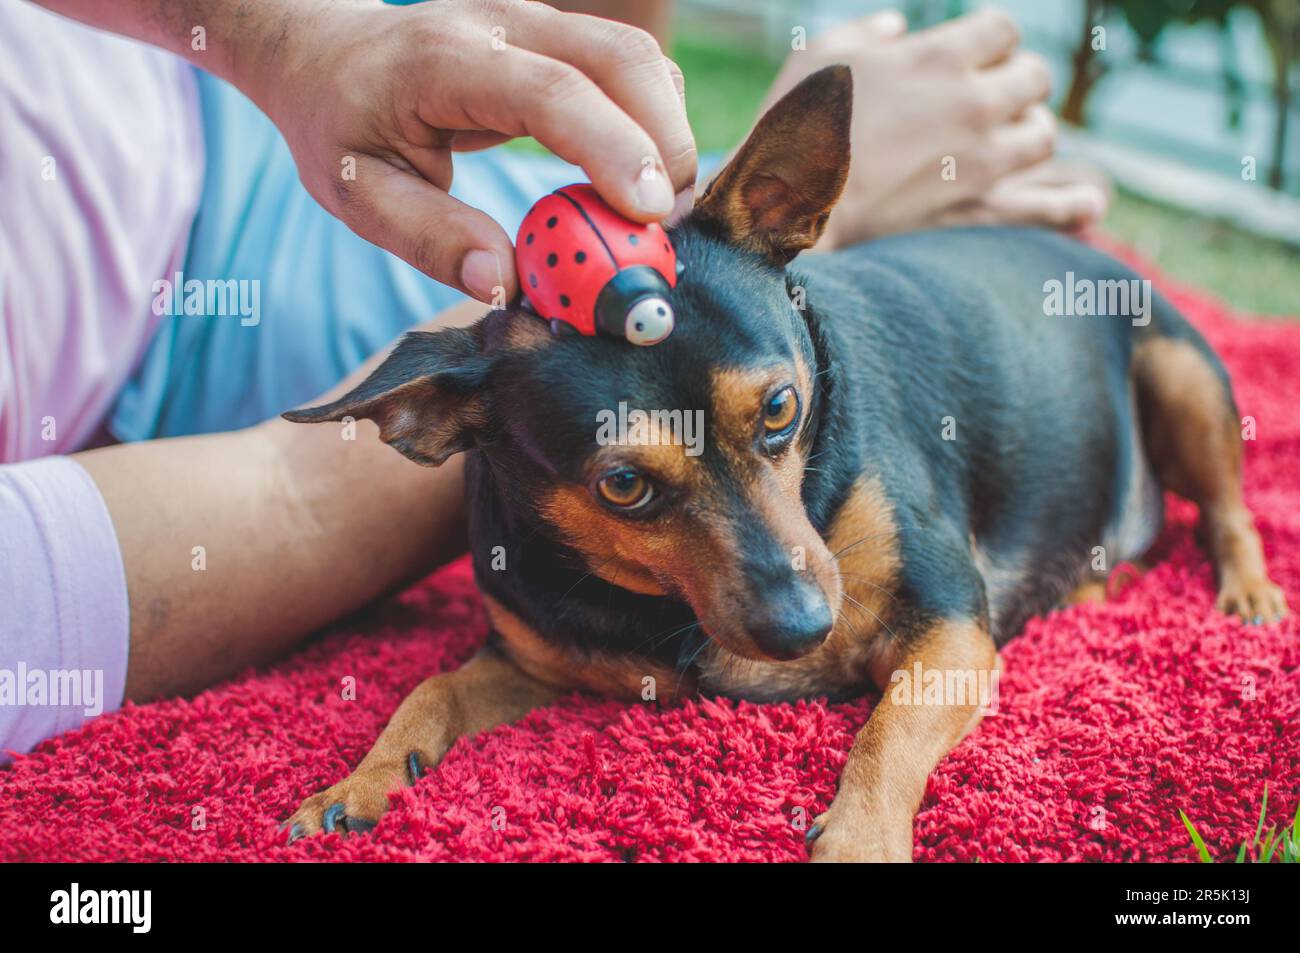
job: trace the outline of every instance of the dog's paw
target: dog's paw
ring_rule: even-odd
[[[830,809],[816,818],[806,837],[812,863],[911,863],[913,847],[911,817],[888,823],[874,818],[870,812],[855,808],[851,809],[833,804]]]
[[[401,786],[414,784],[423,771],[419,755],[411,754],[403,770],[391,767],[360,769],[331,787],[306,799],[281,828],[289,831],[288,843],[321,833],[363,833],[372,830],[389,805],[389,795]]]
[[[1216,602],[1216,608],[1225,614],[1237,616],[1246,622],[1256,625],[1280,621],[1288,614],[1287,602],[1283,591],[1263,575],[1248,577],[1234,575],[1225,577],[1221,585]]]

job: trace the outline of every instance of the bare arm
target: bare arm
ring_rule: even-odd
[[[345,440],[340,425],[303,426],[276,419],[243,431],[118,445],[76,455],[103,493],[121,546],[132,613],[126,697],[134,701],[192,691],[284,653],[306,634],[465,550],[462,462],[457,456],[437,470],[416,466],[380,442],[372,422],[357,422],[355,440]],[[436,322],[439,327],[473,321],[485,309],[473,303],[454,308]],[[331,392],[337,396],[359,382],[383,356],[379,354]]]

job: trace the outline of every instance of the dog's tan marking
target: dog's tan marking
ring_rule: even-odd
[[[900,564],[894,514],[877,479],[862,477],[836,515],[827,542],[830,554],[838,554],[835,569],[838,580],[833,589],[841,594],[835,626],[823,646],[801,658],[780,663],[742,658],[719,648],[706,653],[702,660],[701,686],[713,692],[754,699],[786,699],[824,695],[839,697],[860,693],[887,673],[886,661],[893,639],[889,626],[896,604],[895,590]]]
[[[373,823],[388,809],[389,793],[412,783],[408,767],[411,754],[416,755],[422,768],[435,766],[459,737],[472,736],[517,718],[556,699],[563,689],[533,678],[507,658],[486,649],[459,669],[424,680],[400,705],[371,750],[348,778],[305,800],[288,821],[307,836],[321,831],[323,816],[334,804],[344,804],[347,817]]]
[[[1066,607],[1070,606],[1102,603],[1106,601],[1106,584],[1104,580],[1090,579],[1079,586],[1070,593],[1062,600],[1061,605]]]
[[[834,611],[840,599],[839,580],[829,550],[808,519],[801,497],[805,460],[798,442],[774,461],[760,454],[756,448],[764,402],[774,388],[792,382],[799,391],[806,416],[812,373],[798,360],[793,373],[779,368],[715,371],[711,385],[709,445],[705,451],[726,458],[725,485],[697,458],[685,456],[685,448],[675,445],[605,448],[592,464],[593,474],[618,462],[636,466],[686,496],[685,502],[660,518],[643,521],[622,518],[594,500],[586,486],[559,486],[545,495],[538,510],[583,557],[589,570],[610,583],[642,594],[669,594],[688,601],[711,636],[733,654],[748,658],[762,657],[734,620],[741,618],[749,590],[735,528],[729,519],[759,520],[795,560],[799,550]],[[741,517],[733,516],[735,489],[742,489],[745,506]]]
[[[1268,577],[1260,538],[1242,498],[1242,448],[1239,426],[1227,391],[1204,357],[1188,342],[1158,337],[1145,340],[1134,350],[1134,365],[1142,424],[1148,455],[1163,485],[1198,504],[1207,546],[1218,575],[1217,609],[1250,620],[1275,621],[1287,613],[1285,594]]]
[[[964,685],[962,691],[919,703],[904,681],[881,686],[882,697],[865,725],[856,736],[831,807],[817,819],[811,853],[812,861],[868,861],[911,862],[913,849],[912,822],[924,795],[929,774],[956,744],[977,725],[983,714],[981,703],[989,701],[966,687],[983,677],[985,685],[995,686],[999,662],[991,636],[973,621],[959,619],[939,621],[905,643],[896,643],[888,659],[891,668],[913,679],[918,662],[922,672],[944,673],[945,682]]]
[[[695,694],[694,681],[688,676],[684,678],[666,666],[636,656],[610,656],[599,653],[587,653],[549,642],[498,601],[485,594],[484,599],[494,630],[504,643],[504,652],[525,672],[538,681],[552,686],[558,691],[585,690],[613,698],[632,701],[641,700],[646,687],[644,678],[655,678],[655,699],[661,702],[669,702]]]
[[[607,582],[638,593],[660,595],[665,593],[659,572],[681,574],[691,555],[703,547],[706,541],[697,539],[694,546],[688,546],[680,517],[672,517],[661,525],[645,527],[617,517],[595,502],[585,486],[558,486],[547,493],[539,503],[539,511],[547,521],[559,531],[564,541],[582,554],[589,570]]]

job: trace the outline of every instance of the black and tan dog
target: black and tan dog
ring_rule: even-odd
[[[835,800],[810,833],[812,859],[911,860],[913,818],[932,768],[980,719],[977,698],[898,699],[890,689],[892,672],[989,673],[998,667],[997,648],[1030,617],[1098,588],[1100,566],[1140,557],[1160,528],[1163,487],[1196,501],[1219,579],[1218,608],[1257,622],[1284,614],[1284,596],[1269,580],[1251,515],[1242,503],[1239,423],[1225,370],[1200,336],[1158,295],[1146,318],[1046,316],[1045,282],[1136,279],[1116,261],[1063,236],[1030,229],[966,229],[906,236],[786,265],[818,239],[848,168],[851,76],[836,66],[808,78],[773,108],[671,237],[686,271],[672,297],[678,329],[662,344],[642,348],[607,339],[553,335],[544,322],[518,310],[493,311],[472,328],[409,334],[369,379],[337,402],[285,415],[299,423],[370,417],[390,444],[417,463],[434,466],[466,450],[475,570],[492,619],[490,644],[461,670],[426,680],[405,701],[354,774],[307,800],[293,816],[294,834],[368,829],[387,807],[389,791],[436,764],[457,738],[502,724],[577,688],[636,700],[654,683],[659,701],[694,691],[765,700],[885,692],[852,747]],[[596,422],[622,402],[633,408],[705,411],[705,440],[698,456],[669,441],[600,442]]]

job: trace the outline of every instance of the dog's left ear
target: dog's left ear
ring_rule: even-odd
[[[818,240],[846,181],[850,158],[850,127],[852,107],[852,80],[850,67],[837,64],[812,73],[782,98],[763,116],[736,156],[709,186],[696,203],[692,218],[713,226],[732,242],[757,250],[782,266]]]
[[[391,353],[362,383],[338,400],[320,406],[285,412],[282,417],[298,424],[368,418],[379,424],[381,439],[412,460],[426,466],[438,466],[454,453],[469,449],[488,426],[486,385],[491,360],[482,353],[481,321],[475,326],[431,332],[408,332]]]

